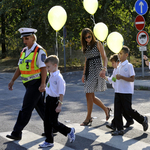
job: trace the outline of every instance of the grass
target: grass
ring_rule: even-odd
[[[139,90],[149,90],[148,87],[145,87],[141,86],[140,85]]]
[[[67,59],[66,60],[66,72],[75,71],[83,70],[84,64],[84,57],[82,53],[78,53],[78,51],[75,55],[74,53],[74,57]],[[14,72],[16,70],[19,58],[15,58],[7,57],[4,59],[0,59],[0,72]],[[133,56],[130,57],[130,62],[132,63],[134,67],[139,68],[137,67],[141,67],[141,59],[138,59]],[[64,61],[62,56],[60,59],[60,64],[59,68],[61,72],[64,72],[65,68],[64,70]],[[112,62],[108,61],[108,68],[112,68],[111,63]]]
[[[14,72],[16,69],[18,65],[17,66],[18,62],[19,59],[17,58],[6,57],[5,59],[0,59],[0,72]]]
[[[0,72],[15,72],[15,71],[18,66],[18,64],[19,58],[15,58],[7,57],[4,59],[0,59]],[[78,61],[76,62],[75,63],[73,59],[73,62],[69,61],[69,66],[67,63],[66,67],[66,72],[76,71],[83,70],[83,66],[78,63]],[[65,71],[65,69],[63,63],[59,66],[60,71],[63,72]]]

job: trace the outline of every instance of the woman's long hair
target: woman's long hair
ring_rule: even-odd
[[[88,32],[92,37],[91,36],[92,39],[90,43],[91,49],[93,48],[96,42],[96,39],[92,31],[90,31],[92,30],[88,28],[84,28],[82,31],[81,36],[81,41],[82,49],[83,53],[85,53],[87,45],[87,43],[85,39],[85,37],[87,34]]]

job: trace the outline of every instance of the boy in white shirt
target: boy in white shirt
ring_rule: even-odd
[[[66,85],[65,81],[64,81],[63,77],[58,69],[59,59],[56,55],[50,55],[50,56],[46,58],[45,62],[48,72],[50,72],[50,77],[47,83],[46,89],[46,93],[49,95],[46,98],[45,119],[44,117],[44,128],[46,139],[43,143],[39,145],[39,146],[43,148],[46,147],[52,147],[54,142],[53,135],[53,128],[65,136],[69,135],[68,136],[68,137],[71,143],[75,141],[75,133],[74,135],[75,130],[74,128],[70,128],[59,122],[58,121],[58,116],[61,111],[63,102],[63,97],[65,93]]]
[[[116,80],[117,68],[117,67],[119,63],[118,55],[116,54],[112,55],[111,55],[109,60],[111,61],[112,65],[112,66],[114,69],[112,74],[111,77],[105,77],[105,81],[106,79],[110,84],[111,82],[113,89],[114,87],[114,91],[115,91],[117,86],[118,80]],[[123,115],[126,120],[127,120],[127,122],[124,127],[126,127],[126,128],[133,124],[134,122],[132,118],[130,117],[132,116],[130,116],[124,112],[123,111]],[[116,129],[116,127],[114,119],[113,119],[111,123],[112,124],[107,124],[106,127],[112,129],[114,132]]]
[[[112,133],[113,137],[115,135],[123,135],[124,133],[122,117],[122,111],[129,115],[130,116],[143,126],[143,130],[146,131],[148,128],[148,118],[145,116],[143,116],[136,111],[137,110],[132,109],[132,95],[134,92],[134,80],[135,74],[134,69],[132,64],[128,62],[127,58],[129,54],[130,49],[126,46],[123,46],[122,50],[118,53],[118,55],[120,62],[117,68],[117,73],[116,78],[118,83],[117,84],[115,92],[114,112],[114,117],[115,123],[117,130],[113,132]]]

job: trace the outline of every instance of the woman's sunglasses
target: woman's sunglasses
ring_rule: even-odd
[[[86,38],[85,36],[85,40],[89,38],[90,40],[91,36],[87,36]]]

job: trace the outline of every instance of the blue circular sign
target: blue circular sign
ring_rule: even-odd
[[[140,15],[142,15],[146,14],[146,13],[148,9],[148,5],[146,1],[144,0],[137,0],[135,4],[135,8],[136,12]]]

